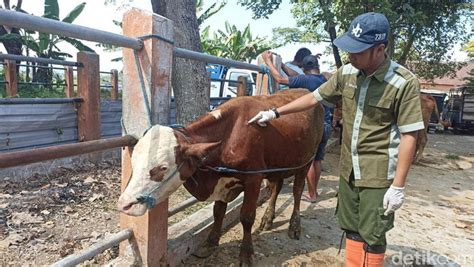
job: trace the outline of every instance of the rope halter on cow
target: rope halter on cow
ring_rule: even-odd
[[[155,198],[151,196],[152,193],[162,186],[162,183],[160,183],[154,187],[148,192],[138,197],[137,198],[137,202],[146,205],[148,209],[154,208],[155,207],[157,203]],[[182,161],[175,170],[164,179],[163,180],[164,182],[169,181],[170,178],[177,174],[182,167],[184,163],[184,161]]]

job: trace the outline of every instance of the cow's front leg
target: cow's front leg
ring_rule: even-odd
[[[274,217],[275,219],[275,207],[277,198],[279,193],[280,193],[283,183],[283,179],[282,179],[275,182],[269,182],[269,186],[272,192],[270,200],[269,200],[267,208],[262,218],[259,228],[259,230],[268,230],[272,228]]]
[[[205,258],[210,256],[218,245],[220,240],[223,221],[227,207],[227,203],[220,201],[215,201],[213,209],[213,213],[214,221],[213,226],[209,234],[206,242],[203,246],[196,250],[193,254],[194,255],[201,258]]]
[[[293,211],[290,221],[288,234],[290,238],[295,239],[300,239],[301,232],[300,213],[300,206],[301,196],[304,189],[305,181],[306,174],[308,169],[304,168],[305,169],[295,174],[295,177],[293,189],[294,204]]]
[[[253,248],[251,232],[253,224],[255,220],[256,212],[257,201],[259,194],[260,190],[261,178],[257,177],[250,177],[247,179],[248,183],[245,183],[244,194],[244,198],[240,214],[240,220],[243,227],[243,239],[241,245],[240,254],[239,256],[241,265],[252,265],[253,261],[253,256],[254,252]]]

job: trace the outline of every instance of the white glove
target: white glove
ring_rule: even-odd
[[[386,216],[391,213],[393,213],[393,212],[401,207],[403,203],[405,198],[404,187],[398,187],[391,185],[389,189],[387,191],[384,196],[383,203],[383,207],[385,210],[384,215]]]
[[[266,110],[268,111],[261,111],[254,117],[248,121],[248,124],[256,122],[261,126],[263,127],[267,126],[266,122],[268,122],[276,118],[277,116],[275,112],[271,110]]]

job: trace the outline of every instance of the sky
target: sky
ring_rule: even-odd
[[[276,27],[292,27],[297,25],[291,14],[289,0],[284,0],[279,10],[270,15],[268,19],[253,20],[251,11],[245,9],[237,4],[237,0],[229,0],[227,5],[218,13],[208,19],[202,27],[210,25],[212,30],[223,29],[226,19],[231,24],[236,25],[238,29],[242,29],[249,24],[253,36],[272,38],[272,29]],[[130,3],[126,0],[116,0],[118,5],[114,5],[104,6],[104,0],[58,0],[60,8],[60,17],[61,19],[78,5],[83,2],[87,2],[85,8],[81,15],[74,22],[74,24],[116,33],[121,34],[121,29],[117,26],[113,24],[113,20],[121,21],[124,12],[130,8],[135,7],[151,11],[151,5],[149,0],[135,0]],[[323,53],[328,43],[315,44],[303,43],[291,44],[272,50],[274,52],[281,55],[284,62],[291,61],[296,51],[302,47],[306,47],[310,49],[313,54]],[[101,61],[101,70],[107,71],[114,68],[120,70],[122,62],[114,63],[109,60],[121,56],[121,52],[115,53],[108,53],[103,51],[93,43],[85,42],[100,55]],[[43,0],[31,0],[23,2],[22,8],[35,15],[41,16],[43,13]],[[323,55],[321,62],[321,71],[331,71],[333,63],[332,55]],[[66,45],[59,45],[60,48],[74,55],[76,54],[76,50]],[[462,52],[458,52],[459,47],[455,49],[457,60],[464,60],[468,57]],[[204,0],[205,7],[214,2],[214,0]],[[17,1],[11,1],[13,5]]]

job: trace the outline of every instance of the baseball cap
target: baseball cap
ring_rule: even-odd
[[[334,45],[341,49],[350,53],[359,53],[375,45],[388,42],[388,37],[390,26],[386,17],[382,13],[368,12],[370,13],[365,13],[358,16],[353,20],[347,32],[333,41]]]
[[[314,69],[319,68],[318,59],[316,56],[312,55],[307,55],[309,56],[304,57],[302,62],[302,66],[303,68],[308,70],[310,69]]]

